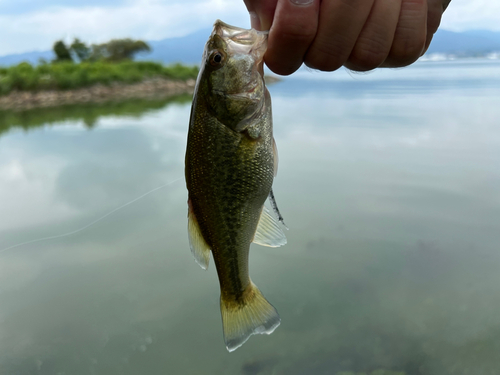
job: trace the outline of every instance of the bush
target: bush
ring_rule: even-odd
[[[195,66],[184,66],[179,64],[168,66],[153,62],[141,61],[142,62],[126,61],[114,63],[103,61],[75,63],[68,61],[59,61],[49,64],[41,64],[35,67],[25,62],[18,65],[6,68],[0,68],[0,95],[5,95],[13,90],[26,91],[31,91],[53,89],[72,89],[89,86],[98,83],[107,85],[116,82],[132,83],[141,81],[148,78],[161,77],[180,80],[195,79],[199,69]]]

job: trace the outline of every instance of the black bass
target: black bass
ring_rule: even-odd
[[[264,297],[250,279],[248,268],[249,247],[252,242],[265,246],[276,247],[285,245],[286,239],[277,222],[263,205],[270,194],[274,176],[277,169],[277,156],[272,127],[271,99],[263,78],[263,57],[267,47],[267,33],[233,27],[217,20],[213,31],[206,45],[193,99],[187,144],[185,174],[189,193],[188,208],[188,227],[190,247],[196,260],[202,268],[207,269],[211,250],[214,258],[221,289],[220,304],[225,342],[228,350],[233,351],[247,341],[250,335],[260,333],[270,334],[279,326],[280,318],[276,310]]]

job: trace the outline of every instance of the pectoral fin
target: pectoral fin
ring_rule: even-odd
[[[286,238],[277,221],[273,217],[265,206],[263,207],[261,215],[253,241],[255,243],[259,245],[271,247],[279,247],[285,245],[287,242]]]
[[[203,237],[201,232],[196,218],[192,209],[191,203],[189,200],[188,203],[189,207],[188,212],[188,234],[191,251],[196,261],[205,271],[208,267],[210,256],[210,248]]]

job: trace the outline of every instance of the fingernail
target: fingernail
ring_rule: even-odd
[[[261,30],[261,24],[260,19],[257,14],[258,13],[253,12],[249,12],[251,24],[251,27],[256,30]]]
[[[311,4],[315,1],[313,0],[289,0],[295,5],[302,6],[306,6]]]

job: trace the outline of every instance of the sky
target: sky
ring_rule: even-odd
[[[159,40],[170,37],[183,36],[200,29],[210,27],[217,18],[240,27],[249,27],[249,20],[243,0],[21,0],[0,0],[0,56],[25,52],[51,50],[54,41],[62,39],[71,42],[76,36],[87,43],[98,43],[107,41],[113,38],[129,38],[148,40]],[[476,29],[500,31],[500,0],[453,0],[443,18],[442,29],[457,31]]]

